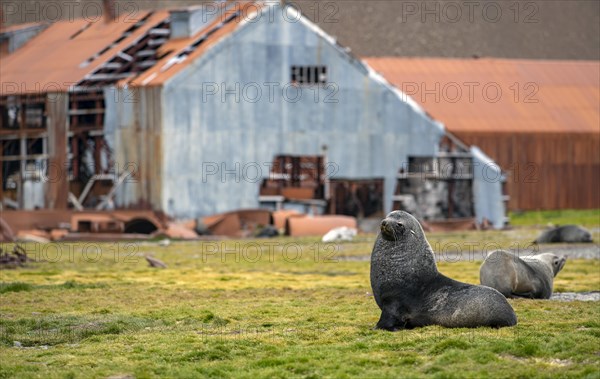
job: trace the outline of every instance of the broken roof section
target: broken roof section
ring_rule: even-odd
[[[135,15],[124,15],[114,21],[97,20],[93,22],[83,19],[54,23],[19,50],[3,59],[0,69],[0,75],[3,79],[2,95],[54,92],[64,92],[75,89],[79,86],[132,85],[157,85],[161,84],[219,40],[230,33],[242,22],[263,7],[262,3],[229,1],[221,3],[169,11],[141,12]],[[182,20],[196,26],[186,33],[176,26],[173,38],[171,24],[172,20]],[[185,20],[186,14],[195,19]]]
[[[8,34],[31,29],[35,29],[43,27],[47,24],[39,22],[38,22],[34,22],[30,23],[26,23],[8,26],[0,26],[0,35]]]
[[[560,61],[495,59],[366,58],[366,62],[397,87],[413,98],[435,118],[442,120],[451,133],[475,132],[544,132],[597,133],[600,122],[600,61]]]

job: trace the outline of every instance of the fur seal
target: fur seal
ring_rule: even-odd
[[[552,296],[553,283],[553,279],[562,269],[566,262],[566,257],[560,257],[550,253],[546,253],[530,257],[525,257],[521,258],[513,253],[501,250],[496,250],[488,255],[480,268],[480,282],[482,285],[494,288],[508,298],[525,298],[548,299]]]
[[[382,312],[376,328],[392,331],[436,324],[448,327],[477,327],[481,326],[500,327],[517,325],[517,318],[512,308],[503,295],[491,288],[458,282],[441,274],[437,269],[433,252],[418,221],[409,213],[402,211],[393,211],[381,223],[381,231],[377,237],[371,257],[370,279],[375,300]]]
[[[558,243],[562,242],[571,243],[580,243],[578,242],[586,243],[593,242],[590,232],[580,226],[574,225],[565,225],[549,229],[543,232],[533,243]]]

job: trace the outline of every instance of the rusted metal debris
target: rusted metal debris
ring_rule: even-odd
[[[14,241],[14,234],[12,230],[6,221],[2,218],[0,218],[0,242],[10,242]]]
[[[244,209],[213,215],[195,220],[175,222],[166,220],[163,215],[150,211],[94,211],[88,212],[66,211],[8,211],[4,213],[5,219],[0,219],[0,235],[6,241],[15,240],[15,235],[11,230],[17,230],[16,239],[43,243],[53,241],[96,241],[141,240],[159,237],[190,240],[225,237],[234,238],[257,238],[272,237],[282,234],[290,236],[321,236],[334,228],[344,226],[357,229],[357,219],[350,216],[309,216],[294,210],[283,210],[272,212],[265,209]]]
[[[345,226],[349,228],[357,229],[357,219],[350,216],[341,216],[327,215],[325,216],[317,216],[295,217],[289,218],[287,222],[287,229],[286,234],[296,237],[305,236],[322,236],[334,228]]]
[[[274,226],[279,230],[285,230],[286,226],[287,220],[292,217],[304,217],[305,215],[296,210],[291,209],[291,210],[284,209],[282,210],[276,211],[272,213],[273,221]]]
[[[436,221],[427,221],[419,220],[425,232],[447,232],[456,231],[475,230],[479,230],[479,226],[474,218],[468,218],[466,219],[452,219]],[[484,223],[484,225],[489,225],[489,223]]]
[[[270,211],[263,209],[248,209],[229,212],[205,217],[200,220],[203,227],[213,235],[221,235],[231,237],[249,237],[254,235],[258,228],[273,224],[273,218]]]
[[[0,269],[10,269],[19,267],[23,267],[26,263],[32,261],[28,257],[24,249],[20,245],[15,245],[13,249],[10,253],[6,252],[0,247]]]

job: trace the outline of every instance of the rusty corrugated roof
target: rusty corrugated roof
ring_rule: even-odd
[[[555,61],[539,60],[481,59],[379,58],[372,57],[364,60],[395,86],[409,95],[431,115],[445,124],[448,130],[455,133],[484,131],[513,132],[600,132],[600,61]]]
[[[115,22],[106,22],[102,20],[91,22],[84,19],[56,22],[31,40],[24,46],[14,53],[3,58],[0,67],[0,74],[3,83],[2,90],[3,94],[27,93],[40,93],[56,91],[67,91],[69,87],[79,82],[87,75],[91,73],[137,39],[160,21],[168,17],[169,13],[165,11],[159,11],[151,14],[143,12],[135,16],[125,16]],[[126,31],[149,15],[143,25],[127,36]],[[83,63],[107,48],[111,47],[87,64]],[[123,36],[122,40],[110,47]]]
[[[41,33],[12,55],[3,57],[0,66],[0,76],[2,80],[2,95],[53,92],[63,92],[84,79],[145,35],[149,30],[168,19],[170,14],[167,9],[153,12],[142,12],[136,16],[126,15],[112,22],[107,22],[102,19],[92,22],[82,19],[57,22]],[[233,10],[224,11],[224,16],[218,17],[191,37],[169,40],[159,48],[160,59],[151,67],[139,75],[119,81],[119,85],[160,85],[193,61],[221,38],[232,32],[245,17],[258,10],[261,4],[250,1],[229,1],[220,5],[224,7],[230,5]],[[202,44],[191,51],[185,60],[172,61],[207,31],[216,27],[219,28],[204,40]],[[228,23],[220,27],[224,19],[227,15],[236,16]],[[129,33],[130,28],[140,21],[144,24]],[[241,11],[236,15],[235,10]]]
[[[222,16],[218,17],[191,38],[171,40],[161,47],[160,52],[167,54],[152,67],[137,77],[128,81],[130,85],[161,85],[207,51],[212,46],[217,42],[235,30],[244,19],[251,18],[253,13],[259,10],[264,5],[251,1],[229,2],[236,4],[230,10],[226,10]],[[213,33],[212,33],[182,61],[177,61],[177,57],[189,46],[208,31],[217,28]],[[240,13],[231,20],[232,21],[221,27],[218,26],[229,16],[233,16],[236,11]],[[221,6],[226,7],[225,2]]]

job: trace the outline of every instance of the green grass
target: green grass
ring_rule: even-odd
[[[574,224],[581,225],[585,227],[596,227],[600,226],[600,209],[595,209],[593,210],[566,210],[544,211],[532,211],[520,213],[512,213],[509,215],[511,224],[515,226],[540,226],[544,227],[550,224],[559,225]]]
[[[380,313],[370,293],[368,256],[376,236],[368,235],[338,246],[324,245],[312,238],[214,242],[177,242],[166,248],[152,243],[26,245],[30,256],[45,260],[23,269],[0,271],[0,378],[103,378],[130,375],[136,378],[174,377],[307,378],[336,377],[340,378],[457,377],[483,378],[546,377],[600,377],[600,310],[599,303],[510,300],[519,318],[518,327],[497,329],[447,329],[435,326],[391,333],[372,329]],[[471,232],[432,234],[428,236],[435,249],[450,251],[484,250],[491,243],[504,247],[528,244],[536,229],[522,229],[505,232]],[[555,281],[555,289],[562,291],[600,291],[600,260],[570,260]],[[439,270],[455,279],[477,284],[480,261],[450,262],[440,255]],[[169,264],[166,270],[149,269],[142,254],[151,254]]]

